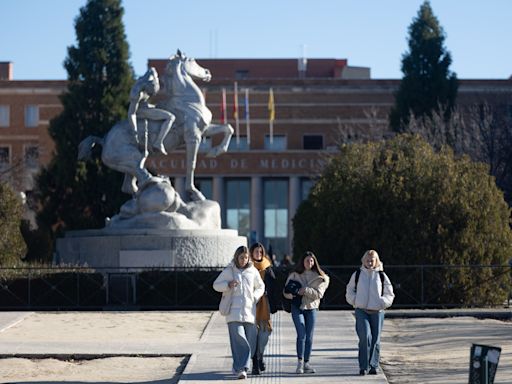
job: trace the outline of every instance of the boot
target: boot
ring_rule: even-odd
[[[258,359],[255,357],[253,357],[252,360],[252,375],[259,375],[261,374],[258,362]]]
[[[259,359],[258,362],[259,369],[262,373],[263,372],[266,370],[266,366],[263,360],[264,359]]]

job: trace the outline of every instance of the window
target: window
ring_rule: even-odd
[[[233,136],[230,141],[228,149],[228,152],[245,151],[249,150],[249,146],[247,142],[247,137],[245,136],[239,136],[239,142],[237,145],[237,141],[235,136]]]
[[[287,146],[286,137],[285,135],[273,135],[273,139],[271,144],[270,141],[270,135],[265,135],[264,149],[267,150],[278,151],[282,151],[286,150]]]
[[[29,105],[25,106],[25,126],[28,127],[37,127],[39,123],[39,107],[36,105]]]
[[[10,161],[10,148],[8,147],[0,147],[0,169],[5,169],[9,167]]]
[[[235,73],[235,79],[239,80],[244,79],[248,79],[249,77],[249,70],[236,70]]]
[[[231,229],[237,229],[240,236],[249,236],[250,224],[250,179],[228,179],[225,184],[226,212],[226,217],[227,227]]]
[[[266,244],[272,246],[273,252],[283,254],[287,253],[288,219],[288,180],[278,179],[266,179],[264,183],[264,236]]]
[[[0,127],[9,127],[10,123],[10,107],[7,105],[0,105]]]
[[[303,149],[308,150],[314,150],[323,149],[323,136],[321,135],[304,135],[303,138]]]
[[[210,178],[195,178],[195,185],[208,200],[211,200],[213,197],[213,186],[212,179]]]
[[[25,149],[24,159],[26,167],[31,169],[38,168],[39,166],[39,148],[36,146],[26,146]]]
[[[303,201],[307,199],[309,195],[309,193],[314,184],[314,181],[310,179],[303,178],[302,180],[301,178],[301,186],[300,184],[301,192],[301,201]]]

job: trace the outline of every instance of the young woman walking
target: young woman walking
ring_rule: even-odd
[[[361,259],[362,265],[359,270],[353,273],[346,288],[346,301],[355,308],[356,330],[359,339],[358,350],[359,371],[360,375],[372,374],[376,374],[379,366],[380,348],[380,340],[384,319],[384,310],[392,305],[395,296],[392,285],[388,277],[383,271],[383,265],[376,250],[367,250]]]
[[[265,293],[257,303],[256,312],[256,325],[257,331],[256,346],[252,358],[253,362],[252,369],[252,374],[257,375],[266,370],[266,366],[263,360],[264,352],[269,340],[269,337],[272,331],[272,325],[270,315],[278,310],[274,301],[274,293],[276,276],[272,266],[272,262],[266,253],[264,246],[260,243],[254,243],[250,248],[250,255],[254,266],[259,272],[261,277],[265,284]]]
[[[246,379],[251,357],[255,348],[256,340],[256,328],[255,324],[256,304],[260,298],[264,293],[264,284],[258,271],[250,260],[248,248],[244,246],[240,246],[234,253],[233,261],[222,271],[213,284],[213,288],[217,291],[230,298],[228,303],[224,309],[227,322],[233,361],[232,370],[235,375],[240,379]]]
[[[289,276],[285,284],[284,295],[287,298],[292,300],[291,313],[297,334],[296,343],[296,348],[298,361],[296,371],[297,374],[308,373],[315,373],[316,371],[309,362],[312,350],[313,338],[317,312],[322,298],[329,284],[329,277],[321,268],[316,257],[312,252],[309,251],[304,254],[294,270]]]

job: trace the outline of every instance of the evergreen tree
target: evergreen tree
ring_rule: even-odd
[[[429,1],[425,1],[421,6],[417,16],[409,27],[409,51],[404,54],[402,60],[402,71],[404,75],[398,90],[395,95],[395,105],[390,114],[390,125],[395,132],[403,132],[407,130],[407,125],[411,115],[418,119],[425,117],[431,117],[432,111],[441,109],[448,120],[456,101],[458,82],[456,75],[449,70],[452,60],[450,54],[443,45],[445,38],[444,32],[432,10]]]
[[[510,211],[493,177],[488,175],[487,165],[473,162],[467,157],[456,158],[448,146],[437,152],[420,136],[403,134],[385,142],[347,145],[342,147],[340,154],[333,158],[307,199],[300,206],[293,220],[294,234],[294,254],[301,254],[311,248],[326,265],[357,264],[365,250],[375,248],[387,263],[398,265],[506,265],[512,253],[512,233],[509,226]],[[473,300],[482,303],[494,303],[505,298],[507,293],[507,276],[499,275],[502,271],[489,268],[481,273],[477,281],[469,269],[453,269],[433,276],[432,289],[438,289],[440,282],[452,287],[443,299],[455,303]]]
[[[22,220],[23,208],[20,199],[6,182],[0,181],[0,267],[11,267],[17,264],[25,256],[26,248],[20,229],[20,225]]]
[[[114,215],[127,197],[120,192],[123,174],[109,169],[102,164],[98,151],[93,161],[85,162],[77,161],[78,145],[88,135],[104,136],[116,122],[126,117],[130,89],[133,83],[133,70],[128,62],[129,50],[122,21],[123,11],[120,0],[89,0],[75,20],[75,26],[77,41],[76,45],[68,47],[68,55],[64,63],[68,76],[68,89],[61,97],[63,112],[50,122],[49,132],[55,143],[55,154],[48,167],[43,170],[38,180],[38,188],[42,209],[38,216],[39,222],[52,230],[53,236],[66,229],[103,228],[105,218]]]

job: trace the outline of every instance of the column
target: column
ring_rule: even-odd
[[[218,202],[220,206],[221,222],[222,223],[221,227],[226,229],[226,207],[224,195],[224,178],[220,176],[214,176],[212,182],[212,199]]]
[[[289,179],[289,189],[288,212],[288,229],[289,227],[288,236],[288,251],[291,255],[293,249],[292,244],[293,244],[292,240],[294,235],[293,230],[292,220],[294,216],[301,201],[301,191],[300,178],[297,176],[291,176]]]
[[[250,229],[257,232],[257,240],[263,243],[263,234],[264,236],[263,227],[263,185],[262,178],[259,176],[251,176],[251,196],[250,200],[251,220],[251,224]]]

